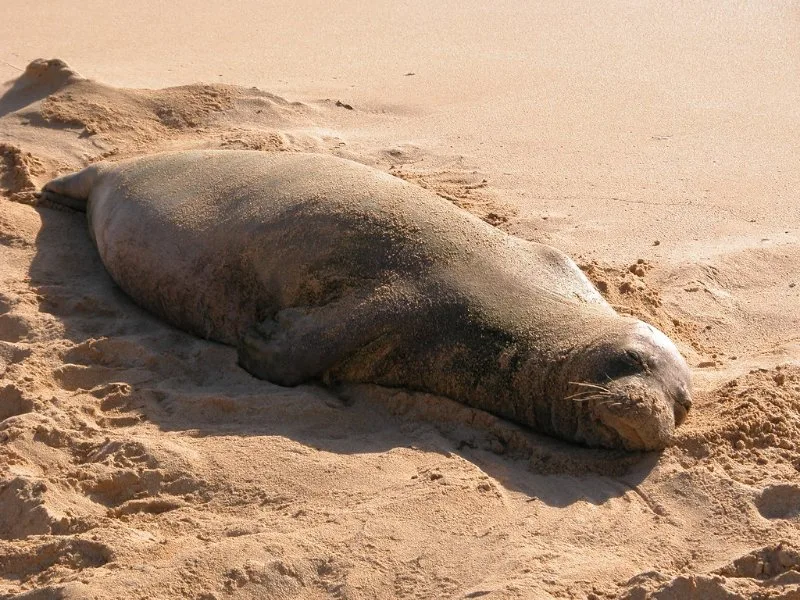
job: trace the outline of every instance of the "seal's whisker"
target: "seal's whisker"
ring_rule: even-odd
[[[581,389],[576,393],[597,393],[598,391],[602,393],[608,392],[609,390],[603,387],[593,386],[592,386],[587,389]],[[587,386],[582,386],[585,387]]]
[[[576,398],[569,398],[574,402],[585,402],[602,400],[602,402],[598,402],[598,406],[599,405],[605,404],[611,401],[608,394],[593,394],[593,395]]]
[[[595,390],[581,390],[567,397],[570,397],[568,398],[575,397],[582,395],[585,395],[599,393]]]
[[[589,400],[595,398],[607,397],[611,393],[603,392],[599,392],[591,390],[587,390],[565,397],[566,400],[582,401]]]
[[[568,384],[573,385],[595,389],[602,391],[602,392],[611,393],[610,389],[604,386],[590,383],[586,382],[578,382],[570,381]]]
[[[619,402],[612,402],[609,400],[599,404],[605,405],[609,408],[615,408],[613,407],[623,406],[623,403]]]

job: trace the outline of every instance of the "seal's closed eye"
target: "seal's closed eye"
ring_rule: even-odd
[[[621,352],[615,353],[609,360],[607,364],[603,369],[603,374],[606,379],[615,379],[648,371],[649,369],[643,356],[637,351],[630,349],[626,349]]]

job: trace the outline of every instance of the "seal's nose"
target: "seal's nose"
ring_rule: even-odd
[[[681,425],[687,419],[688,412],[692,405],[691,395],[685,384],[681,383],[673,397],[673,406],[675,422],[676,427]]]
[[[686,419],[688,412],[686,408],[678,402],[675,402],[673,407],[674,415],[675,426],[677,427],[681,425]]]

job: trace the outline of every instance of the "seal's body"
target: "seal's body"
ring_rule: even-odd
[[[671,341],[649,325],[616,314],[569,258],[551,247],[511,237],[420,187],[360,164],[325,155],[226,151],[196,151],[155,155],[113,164],[102,163],[49,182],[42,193],[53,200],[80,208],[84,201],[91,235],[111,276],[137,303],[184,330],[238,347],[241,365],[256,376],[286,386],[313,380],[373,383],[438,393],[562,438],[591,445],[645,450],[664,447],[690,404],[688,368]]]

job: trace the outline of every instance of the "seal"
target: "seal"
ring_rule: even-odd
[[[510,236],[426,190],[373,168],[327,155],[241,151],[194,151],[152,155],[116,163],[99,163],[45,184],[43,198],[86,211],[90,234],[111,277],[135,302],[183,330],[237,347],[240,365],[255,376],[288,387],[315,380],[328,384],[371,383],[438,394],[525,425],[537,431],[591,446],[653,451],[667,445],[690,407],[690,379],[687,365],[670,339],[650,325],[615,313],[569,257],[554,248]]]

